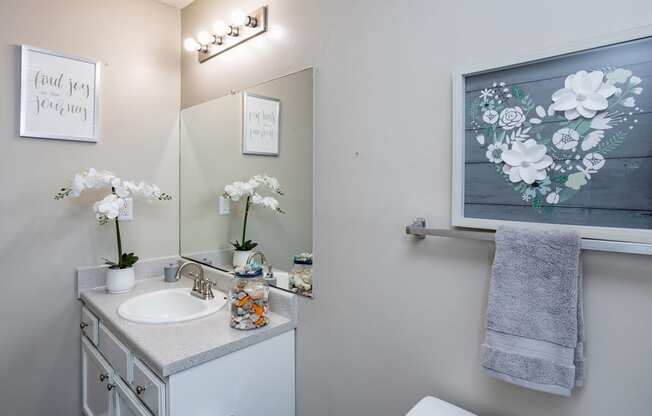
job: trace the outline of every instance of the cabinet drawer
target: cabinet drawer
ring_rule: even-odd
[[[80,325],[81,333],[85,336],[96,346],[98,345],[98,327],[99,321],[97,317],[85,307],[82,305],[81,320]]]
[[[155,416],[165,416],[165,384],[142,362],[135,357],[133,368],[133,379],[132,388],[136,394],[153,414]]]
[[[115,404],[116,410],[116,415],[121,416],[152,416],[150,412],[143,405],[122,381],[116,378],[115,382],[116,398]]]
[[[119,375],[128,383],[131,383],[133,379],[133,354],[101,323],[99,323],[99,343],[98,347],[100,351]]]

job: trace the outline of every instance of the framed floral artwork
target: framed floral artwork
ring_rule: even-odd
[[[522,225],[551,225],[578,230],[583,237],[636,242],[652,242],[652,29],[647,27],[496,65],[461,69],[454,76],[453,226],[494,229],[503,224]]]

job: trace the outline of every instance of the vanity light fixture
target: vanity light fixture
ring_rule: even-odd
[[[186,38],[184,42],[184,47],[187,51],[192,52],[199,52],[203,50],[204,48],[198,41],[193,38]]]
[[[196,38],[198,42],[202,45],[209,45],[213,44],[220,45],[223,43],[223,39],[221,36],[217,36],[207,31],[203,30],[198,33]]]
[[[222,38],[226,36],[230,36],[237,37],[239,33],[238,27],[226,24],[225,22],[220,20],[216,22],[213,26],[214,31],[217,36]]]
[[[267,31],[267,6],[263,6],[248,14],[240,10],[235,10],[231,16],[231,23],[229,24],[221,20],[217,21],[212,27],[213,31],[202,30],[197,34],[195,38],[187,38],[184,42],[184,48],[190,52],[197,52],[199,62],[201,63],[230,49],[258,35]]]

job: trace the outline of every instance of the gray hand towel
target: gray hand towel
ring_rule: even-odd
[[[496,232],[496,250],[492,273],[488,305],[485,341],[482,347],[482,364],[487,373],[501,380],[529,388],[569,397],[573,387],[582,385],[584,378],[584,320],[582,302],[582,272],[580,260],[580,238],[576,233],[556,230],[540,230],[503,227]]]

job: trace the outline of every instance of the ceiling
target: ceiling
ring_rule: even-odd
[[[181,9],[193,2],[195,0],[157,0],[160,2],[177,8]]]

